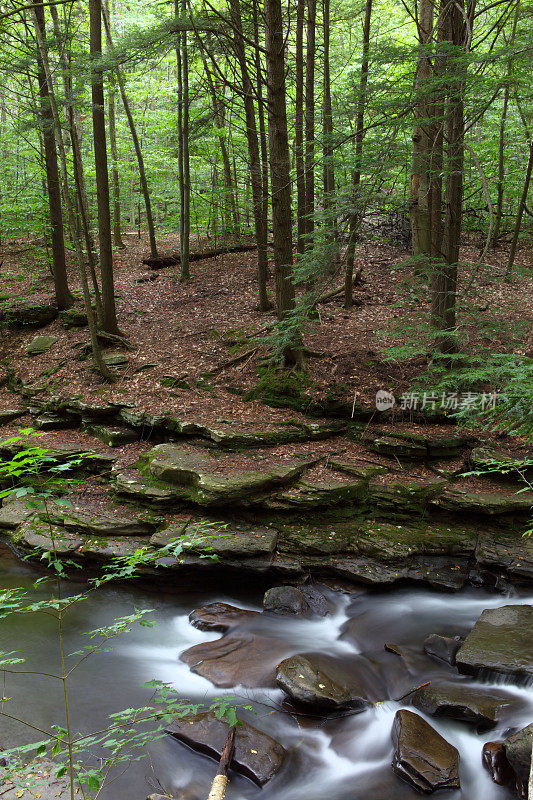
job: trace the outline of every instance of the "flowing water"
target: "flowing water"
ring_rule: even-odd
[[[276,689],[217,689],[178,660],[181,652],[190,646],[218,638],[221,634],[200,632],[188,623],[188,613],[201,604],[219,600],[259,611],[261,596],[236,591],[224,595],[207,590],[202,595],[183,592],[174,596],[152,595],[137,589],[107,587],[71,611],[65,630],[67,654],[86,644],[82,633],[106,624],[136,608],[151,608],[156,628],[137,628],[116,643],[112,652],[88,659],[79,670],[70,696],[74,728],[86,734],[105,726],[108,713],[144,703],[150,692],[142,684],[155,678],[170,683],[185,697],[204,703],[225,693],[255,707],[257,715],[245,714],[251,723],[278,739],[290,753],[283,770],[261,790],[244,777],[233,775],[227,800],[404,800],[421,796],[392,773],[390,731],[395,712],[404,705],[390,699],[364,712],[326,721],[302,718],[298,722],[282,708],[283,693]],[[483,609],[508,603],[531,602],[533,598],[509,598],[472,590],[450,595],[414,588],[403,588],[385,593],[330,594],[333,611],[326,617],[312,620],[265,616],[253,621],[253,631],[274,639],[273,664],[282,656],[307,651],[321,651],[348,660],[357,653],[380,654],[386,641],[418,648],[429,633],[459,634],[468,632]],[[216,762],[193,752],[168,736],[150,746],[147,758],[133,764],[101,794],[102,800],[144,800],[151,791],[190,791],[190,798],[207,798]],[[501,737],[509,727],[522,727],[533,720],[533,694],[530,688],[506,682],[505,689],[517,697],[516,708],[497,728],[482,734],[462,723],[441,718],[429,721],[460,752],[462,791],[444,794],[452,800],[503,800],[512,796],[507,790],[495,785],[480,765],[483,742]],[[19,649],[27,659],[24,669],[51,672],[57,671],[59,655],[54,621],[47,616],[10,617],[0,623],[0,651]],[[9,679],[4,693],[11,698],[9,709],[42,730],[61,723],[61,686],[51,678],[20,675]],[[0,558],[0,587],[19,586],[31,589],[36,574],[6,555]],[[0,744],[10,746],[43,737],[3,718],[0,724]],[[436,665],[430,667],[430,677],[456,675],[454,670]]]

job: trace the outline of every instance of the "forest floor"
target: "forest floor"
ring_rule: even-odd
[[[252,335],[263,332],[274,316],[257,311],[256,252],[234,253],[191,263],[192,280],[181,284],[176,266],[153,272],[141,262],[149,253],[147,239],[125,234],[126,249],[116,252],[116,288],[119,325],[132,345],[130,352],[114,345],[108,349],[123,352],[129,360],[115,384],[105,384],[91,369],[90,358],[79,360],[80,348],[88,342],[87,327],[65,330],[58,318],[40,330],[0,328],[0,362],[18,374],[22,381],[53,395],[78,396],[86,400],[130,402],[151,413],[163,412],[204,423],[229,421],[247,423],[260,420],[263,427],[300,416],[292,410],[266,408],[262,403],[237,396],[233,390],[249,390],[258,384],[258,369],[266,353]],[[407,391],[430,364],[420,335],[430,315],[429,286],[414,276],[405,248],[370,242],[360,242],[356,254],[364,279],[354,292],[357,305],[347,312],[340,295],[318,306],[319,315],[305,333],[305,345],[314,355],[308,359],[304,390],[313,396],[332,396],[373,406],[376,390],[386,389],[398,396]],[[462,350],[532,355],[533,278],[527,268],[532,262],[532,251],[522,247],[517,254],[513,283],[503,283],[508,248],[489,252],[484,267],[468,267],[480,257],[477,242],[463,247],[458,316]],[[51,301],[53,288],[45,251],[40,245],[11,242],[0,251],[0,306],[6,307]],[[29,357],[25,348],[38,333],[58,337],[48,353]],[[159,237],[160,255],[176,252],[178,245],[175,235]],[[407,348],[421,343],[420,354],[409,358],[407,349],[390,358],[385,351],[391,346]],[[0,407],[13,407],[12,395],[0,388]],[[73,262],[69,266],[71,288],[80,295]],[[324,292],[342,284],[342,274],[330,278]],[[214,244],[192,242],[192,252]]]

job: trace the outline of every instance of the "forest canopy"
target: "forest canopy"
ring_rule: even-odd
[[[388,275],[409,282],[409,299],[394,297],[400,310],[391,328],[372,320],[365,330],[384,335],[379,358],[409,366],[401,389],[413,388],[419,380],[436,390],[509,387],[514,423],[522,433],[530,424],[531,361],[528,355],[527,320],[516,306],[529,284],[523,283],[532,215],[530,187],[533,156],[531,113],[531,8],[523,0],[391,2],[387,0],[299,0],[286,4],[273,0],[143,2],[9,1],[0,6],[2,97],[0,109],[0,235],[7,257],[18,241],[38,243],[29,260],[51,273],[59,311],[83,300],[96,370],[108,382],[117,378],[103,358],[101,337],[131,334],[117,312],[117,264],[133,233],[145,244],[144,263],[154,270],[170,267],[178,282],[203,281],[193,264],[203,258],[251,252],[256,263],[256,305],[238,311],[265,314],[264,322],[251,327],[253,367],[260,384],[289,369],[296,383],[314,378],[309,335],[323,322],[319,308],[334,302],[356,319],[365,287],[387,292],[369,273],[369,247],[387,246]],[[474,309],[483,282],[492,288]],[[512,281],[520,283],[514,310],[513,305]],[[8,310],[14,298],[8,290],[3,298]]]

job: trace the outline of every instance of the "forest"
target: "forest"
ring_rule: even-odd
[[[1,800],[324,800],[410,800],[435,792],[452,800],[533,800],[533,179],[532,5],[526,0],[5,0],[0,5],[0,792]]]

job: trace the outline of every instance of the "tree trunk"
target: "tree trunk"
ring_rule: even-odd
[[[353,304],[353,278],[355,249],[360,217],[360,212],[358,208],[358,203],[361,178],[364,131],[364,119],[366,100],[366,94],[368,81],[370,32],[372,9],[372,0],[366,0],[363,30],[362,59],[356,115],[355,148],[355,163],[352,175],[353,209],[350,215],[349,230],[349,238],[346,256],[345,284],[344,303],[345,308],[351,308]]]
[[[189,140],[189,74],[187,40],[187,32],[183,31],[181,35],[182,69],[182,95],[183,105],[182,109],[183,131],[182,149],[183,157],[183,212],[181,246],[181,264],[180,281],[186,281],[190,279],[189,255],[190,251],[190,175]],[[184,17],[186,9],[186,0],[182,0],[181,11]]]
[[[285,321],[295,305],[295,287],[293,281],[293,261],[290,162],[287,125],[283,19],[282,15],[281,0],[265,0],[265,23],[267,62],[267,90],[269,134],[270,171],[271,179],[274,257],[277,306],[277,313],[279,321]],[[286,364],[299,364],[302,359],[301,337],[298,331],[294,331],[288,338],[283,351]]]
[[[62,49],[59,55],[60,62],[63,72],[64,93],[67,100],[67,117],[72,153],[74,179],[79,217],[81,222],[93,290],[98,322],[102,322],[102,308],[100,290],[96,270],[97,258],[94,240],[91,234],[90,223],[89,203],[87,195],[80,141],[74,103],[69,55]],[[56,7],[52,5],[50,10],[57,42],[61,41],[61,28]]]
[[[151,254],[154,258],[158,256],[152,209],[143,155],[138,135],[126,90],[124,78],[120,67],[117,65],[114,70],[116,75],[122,102],[128,123],[137,160],[139,172],[139,179],[146,212]],[[103,17],[107,40],[109,48],[113,48],[113,44],[108,13],[108,9],[104,6],[102,6]],[[111,127],[111,113],[110,115],[110,129]]]
[[[415,114],[418,121],[412,134],[413,148],[410,193],[410,211],[412,234],[412,251],[414,257],[429,256],[431,252],[430,183],[430,135],[429,112],[430,83],[432,79],[431,44],[433,33],[433,0],[421,0],[419,7],[418,34],[419,47],[415,85],[416,105]],[[416,273],[424,273],[428,265],[418,263],[415,268]]]
[[[115,247],[123,250],[125,246],[121,234],[121,218],[120,195],[120,187],[118,165],[118,153],[116,131],[115,92],[115,79],[111,71],[109,77],[108,109],[109,117],[109,133],[110,149],[112,165],[112,186],[113,208],[113,238]]]
[[[48,83],[42,57],[39,52],[38,67],[38,77],[44,148],[47,190],[50,218],[52,254],[52,264],[54,281],[55,295],[58,308],[65,309],[73,305],[74,299],[68,287],[65,252],[60,180],[58,167],[55,128]],[[36,35],[44,41],[45,37],[45,24],[44,9],[37,0],[33,0],[33,18]]]
[[[314,163],[315,153],[315,72],[316,47],[315,43],[316,31],[316,0],[308,0],[306,69],[305,92],[305,175],[306,197],[305,212],[306,238],[305,245],[306,249],[312,249],[313,243],[315,222],[314,218],[315,202],[315,167]]]
[[[526,205],[533,167],[533,139],[531,139],[529,149],[529,155],[523,189],[519,205],[514,228],[509,257],[507,265],[505,278],[506,282],[510,282],[518,241],[523,215]]]
[[[446,145],[446,177],[445,218],[442,250],[443,257],[434,286],[434,292],[432,308],[433,316],[433,325],[442,332],[437,338],[436,346],[444,353],[453,353],[458,349],[455,335],[457,278],[462,218],[464,155],[464,93],[466,73],[466,28],[463,14],[464,8],[461,0],[444,0],[444,28],[448,53],[446,57],[446,83],[448,91],[448,100],[446,109],[444,138]]]
[[[507,61],[507,81],[504,89],[503,106],[499,129],[498,158],[497,203],[491,244],[493,248],[497,247],[501,226],[503,209],[504,189],[504,183],[505,131],[510,92],[510,84],[512,76],[512,59],[510,56]],[[520,11],[520,2],[517,2],[510,38],[508,46],[511,50],[513,44]]]
[[[297,0],[296,34],[295,53],[296,80],[295,91],[295,154],[297,201],[297,250],[301,255],[305,250],[306,216],[306,201],[305,188],[306,184],[304,163],[303,140],[304,88],[303,43],[303,36],[305,9],[305,0]]]
[[[256,79],[259,125],[259,132],[261,156],[262,200],[262,214],[263,220],[262,224],[265,232],[265,237],[268,238],[269,191],[269,178],[268,149],[265,119],[265,106],[263,98],[263,82],[260,47],[259,44],[259,30],[257,0],[252,0],[252,8],[254,32]],[[266,263],[266,277],[269,277],[268,259],[265,255]]]
[[[98,340],[96,323],[93,313],[82,250],[79,238],[75,237],[74,243],[78,268],[88,322],[91,341],[94,365],[96,370],[107,380],[113,380],[114,377],[103,360],[100,346]],[[38,0],[34,0],[35,5],[32,9],[32,14],[41,63],[47,85],[52,117],[56,130],[60,129],[60,120],[57,105],[55,99],[52,75],[48,60],[48,56],[42,31],[44,27],[44,12],[42,6]],[[63,172],[67,173],[67,163],[66,154],[61,137],[59,137],[59,154]],[[68,213],[70,209],[70,197],[68,193],[66,199]],[[43,17],[39,18],[39,11],[43,12]]]
[[[259,309],[266,312],[271,306],[268,298],[267,289],[268,256],[267,251],[267,231],[264,224],[261,163],[253,97],[253,87],[247,67],[244,41],[242,37],[242,18],[240,6],[240,0],[230,0],[232,22],[236,32],[234,40],[234,46],[241,74],[246,123],[246,132],[249,160],[249,167],[251,182],[255,233],[258,246],[258,275]]]
[[[323,31],[324,53],[323,98],[323,190],[324,222],[327,232],[327,238],[331,247],[336,239],[336,231],[337,223],[334,211],[335,199],[335,181],[333,137],[333,125],[331,91],[330,62],[330,0],[323,0]],[[328,255],[330,271],[335,269],[335,258],[332,251]]]
[[[230,207],[230,216],[232,220],[232,228],[230,232],[238,237],[240,233],[239,225],[231,166],[225,138],[225,126],[223,110],[217,94],[213,76],[210,70],[200,37],[198,36],[198,40],[200,52],[212,101],[214,117],[218,135],[221,151],[224,173],[226,201]]]
[[[102,35],[101,27],[102,5],[101,0],[89,0],[90,24],[90,51],[92,63],[92,110],[95,168],[97,191],[99,249],[102,296],[102,328],[106,333],[119,334],[116,312],[114,286],[109,184],[106,134],[103,75],[98,63],[102,53]]]

